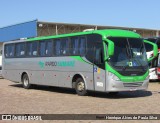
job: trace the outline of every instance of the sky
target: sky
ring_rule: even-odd
[[[111,26],[132,27],[141,28],[158,29],[160,30],[160,0],[0,0],[0,27],[3,27],[19,23],[33,20],[37,19],[40,21],[70,23],[91,24],[98,25]]]

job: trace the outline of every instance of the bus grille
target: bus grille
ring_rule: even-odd
[[[134,83],[123,83],[124,85],[124,87],[138,87],[142,86],[143,82],[136,82]]]

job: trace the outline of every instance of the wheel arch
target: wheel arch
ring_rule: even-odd
[[[86,91],[87,89],[87,85],[86,80],[84,75],[80,73],[77,73],[73,75],[72,82],[72,88],[75,88],[75,84],[77,79],[80,78],[82,78],[84,80]]]
[[[28,75],[29,81],[30,79],[28,72],[24,71],[23,73],[22,71],[21,78],[21,83],[22,81],[23,77],[26,73]]]

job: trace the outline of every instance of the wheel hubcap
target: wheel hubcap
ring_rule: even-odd
[[[83,91],[85,88],[84,83],[83,82],[79,82],[77,86],[77,88],[79,91]]]
[[[24,78],[24,85],[27,86],[28,86],[29,82],[28,78]]]

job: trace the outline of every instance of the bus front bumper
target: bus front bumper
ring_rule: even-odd
[[[112,92],[127,91],[131,91],[142,90],[146,90],[148,88],[149,80],[150,79],[145,80],[141,82],[126,82],[118,81],[111,79],[113,80],[108,81],[106,84],[106,91],[108,92]]]

